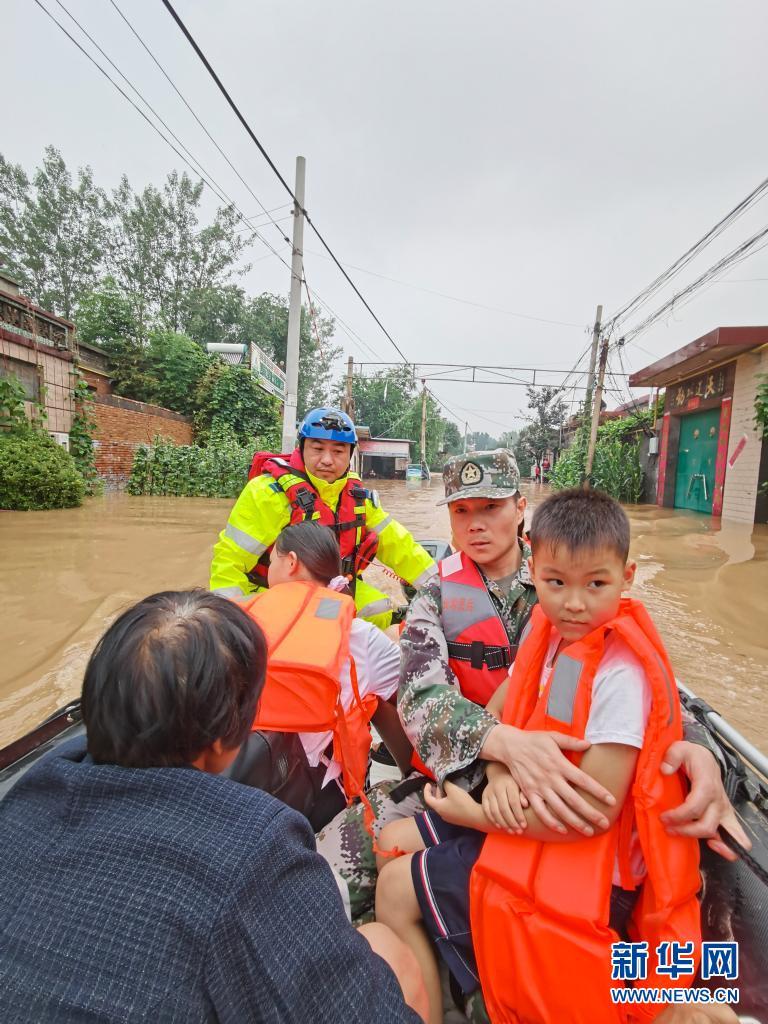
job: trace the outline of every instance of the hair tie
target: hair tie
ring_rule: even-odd
[[[340,575],[331,579],[327,585],[328,589],[338,592],[343,591],[348,588],[348,579],[344,576]]]

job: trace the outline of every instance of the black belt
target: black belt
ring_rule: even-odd
[[[481,669],[484,665],[489,669],[495,669],[508,668],[513,662],[518,647],[486,645],[483,641],[475,641],[464,643],[449,641],[447,645],[449,658],[460,661],[466,661],[471,663],[472,668]]]

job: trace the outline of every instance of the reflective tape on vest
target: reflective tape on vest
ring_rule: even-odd
[[[392,520],[392,516],[388,514],[382,521],[375,526],[368,526],[368,530],[374,533],[379,534],[389,525]],[[359,509],[355,509],[356,513]]]
[[[258,557],[267,549],[266,545],[244,531],[234,526],[230,523],[227,523],[224,530],[225,536],[232,540],[241,548]]]
[[[486,587],[478,587],[463,583],[451,582],[449,577],[443,576],[441,588],[442,594],[442,621],[446,640],[454,640],[477,623],[496,618],[497,614]]]
[[[389,612],[393,609],[392,601],[388,598],[382,598],[371,602],[364,606],[356,610],[359,617],[368,617]]]
[[[240,587],[236,586],[231,586],[227,587],[217,588],[211,591],[212,593],[223,598],[240,600],[246,596]]]
[[[548,716],[569,725],[573,724],[573,716],[576,696],[583,666],[582,662],[562,653],[557,658],[549,689],[546,712]]]

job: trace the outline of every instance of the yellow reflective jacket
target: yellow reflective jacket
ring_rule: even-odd
[[[278,535],[291,521],[291,510],[287,497],[275,484],[271,475],[261,474],[247,483],[236,502],[214,548],[209,587],[213,592],[237,599],[254,593],[263,588],[247,577],[260,558],[270,549]],[[377,558],[412,585],[420,587],[435,573],[436,567],[432,558],[403,526],[383,510],[373,496],[367,496],[364,503],[366,528],[378,535]],[[359,614],[381,626],[389,624],[378,617],[391,614],[392,604],[390,598],[364,583],[356,589],[356,602]],[[359,480],[353,472],[331,484],[306,472],[307,476],[323,502],[335,511],[347,479]]]

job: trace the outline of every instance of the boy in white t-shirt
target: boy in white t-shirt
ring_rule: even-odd
[[[424,793],[429,810],[415,818],[391,822],[381,831],[380,848],[414,851],[389,863],[381,861],[375,914],[411,946],[420,962],[430,998],[430,1022],[442,1020],[440,985],[431,939],[466,996],[480,986],[470,932],[469,879],[487,833],[497,831],[516,833],[538,841],[563,843],[580,839],[591,832],[560,827],[556,832],[540,822],[504,764],[490,763],[481,802],[448,781],[443,795],[429,785]],[[577,490],[555,494],[536,509],[529,534],[533,555],[530,566],[539,604],[551,627],[551,636],[539,684],[540,695],[546,687],[561,651],[617,616],[622,595],[632,584],[637,564],[629,560],[629,522],[619,503],[598,492]],[[642,664],[621,638],[611,633],[596,671],[585,737],[592,744],[579,766],[609,789],[616,801],[606,812],[610,827],[617,818],[633,779],[651,708],[651,690]],[[610,926],[623,935],[638,892],[620,889],[618,867],[614,866]],[[635,834],[630,846],[630,863],[636,880],[644,876],[642,851]],[[503,682],[487,709],[500,717],[510,680]],[[559,813],[568,821],[565,805]]]

